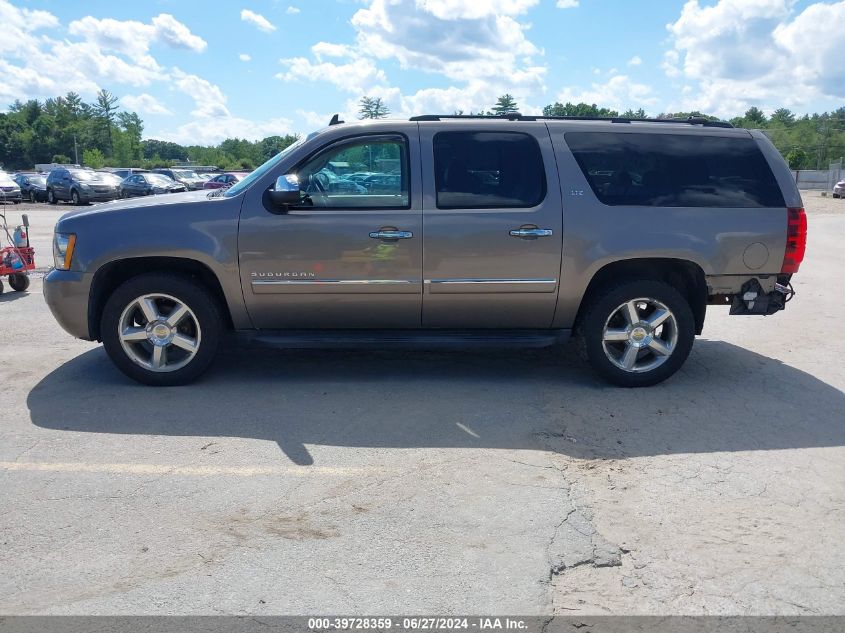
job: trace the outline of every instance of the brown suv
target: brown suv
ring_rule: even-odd
[[[263,343],[292,347],[380,345],[553,345],[575,335],[595,370],[615,385],[648,386],[670,377],[683,363],[703,326],[707,304],[729,305],[732,314],[772,314],[784,308],[804,252],[806,225],[801,199],[785,162],[763,134],[703,120],[591,120],[511,115],[507,118],[438,116],[332,125],[297,142],[228,189],[123,201],[64,216],[57,224],[54,244],[55,268],[45,277],[44,294],[59,323],[75,337],[102,341],[113,362],[128,375],[150,385],[173,385],[193,380],[210,365],[223,332],[231,329]]]

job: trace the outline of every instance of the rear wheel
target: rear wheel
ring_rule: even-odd
[[[107,301],[101,320],[101,334],[104,346],[110,358],[123,373],[141,383],[156,386],[169,386],[185,384],[194,380],[205,371],[214,359],[220,338],[222,317],[220,308],[210,292],[189,278],[181,275],[152,273],[133,278],[121,285]]]
[[[30,284],[30,280],[28,275],[20,273],[9,275],[9,283],[12,289],[19,292],[23,292],[27,290]]]
[[[585,312],[578,329],[587,358],[596,372],[611,383],[626,387],[641,387],[654,385],[672,376],[684,363],[690,352],[695,334],[695,323],[689,303],[673,286],[659,281],[640,280],[619,283],[598,294]]]

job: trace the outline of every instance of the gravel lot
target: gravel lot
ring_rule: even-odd
[[[517,614],[845,614],[845,371],[845,339],[838,336],[845,299],[835,291],[845,267],[845,202],[808,193],[810,247],[788,310],[771,317],[728,317],[726,307],[710,308],[705,329],[683,371],[662,386],[634,391],[611,388],[596,379],[570,349],[462,353],[227,350],[205,380],[191,387],[153,390],[133,384],[112,368],[100,346],[72,339],[60,330],[44,304],[38,277],[27,294],[0,295],[2,417],[0,444],[0,614],[128,614],[508,613]],[[49,266],[51,228],[63,210],[42,205],[5,206],[11,224],[28,211],[38,266]]]

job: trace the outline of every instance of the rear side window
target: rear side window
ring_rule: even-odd
[[[434,136],[434,160],[437,207],[441,209],[472,208],[527,208],[536,206],[544,199],[546,190],[545,173],[539,145],[534,137],[523,133],[491,132],[441,132]]]
[[[568,132],[564,137],[597,198],[606,205],[618,206],[758,208],[763,207],[784,207],[785,203],[778,184],[756,142],[750,138],[689,135],[599,132]]]

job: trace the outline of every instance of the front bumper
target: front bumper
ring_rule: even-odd
[[[80,195],[83,200],[89,202],[102,202],[116,200],[119,196],[119,191],[115,189],[106,192],[86,191],[81,191]]]
[[[21,191],[18,189],[10,191],[5,191],[0,188],[0,202],[4,201],[21,201],[22,199]]]
[[[75,271],[63,271],[52,269],[43,279],[43,293],[46,302],[54,317],[62,328],[74,337],[86,340],[92,340],[89,330],[89,296],[93,275],[89,273],[83,273]]]

